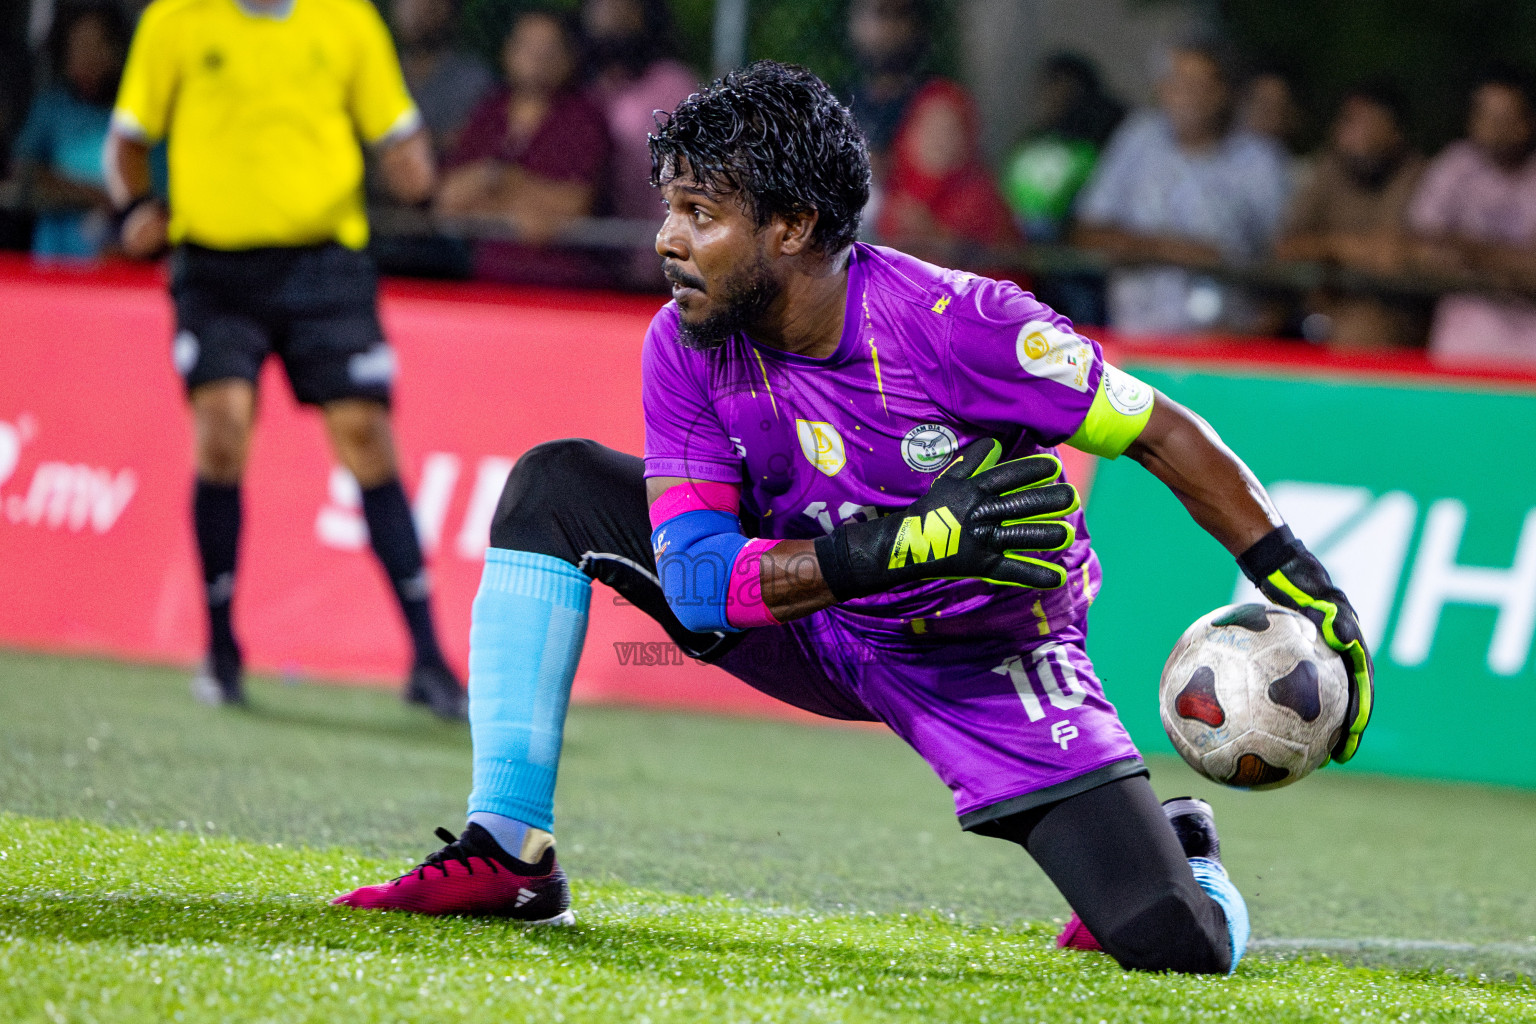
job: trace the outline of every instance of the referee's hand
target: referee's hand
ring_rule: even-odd
[[[139,205],[131,211],[125,219],[121,231],[121,245],[125,254],[136,259],[151,259],[165,249],[168,243],[168,213],[159,202],[146,202]]]

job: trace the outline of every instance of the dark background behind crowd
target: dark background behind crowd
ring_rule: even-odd
[[[1144,87],[1090,35],[1050,53],[1007,48],[1008,38],[1070,17],[1058,0],[792,0],[379,0],[444,173],[428,208],[399,208],[374,195],[375,255],[388,272],[526,283],[649,290],[662,282],[649,243],[657,214],[644,138],[653,118],[738,59],[768,56],[806,63],[838,87],[868,135],[877,179],[863,234],[927,257],[1018,280],[1079,322],[1111,326],[1129,339],[1254,334],[1353,348],[1427,348],[1438,357],[1536,361],[1536,96],[1527,68],[1536,67],[1536,3],[1510,0],[1358,0],[1078,1],[1124,15],[1102,31],[1132,37],[1135,18],[1174,28],[1144,45]],[[0,12],[0,245],[50,260],[113,259],[114,241],[99,155],[138,4],[130,0],[32,0]],[[738,13],[745,32],[721,35]]]

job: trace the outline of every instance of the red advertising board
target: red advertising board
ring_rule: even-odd
[[[131,269],[85,272],[38,270],[16,260],[0,268],[0,645],[190,665],[200,656],[203,632],[199,577],[190,529],[191,431],[180,387],[170,359],[171,311],[159,271]],[[462,670],[467,662],[468,624],[490,518],[506,474],[518,454],[541,441],[578,435],[638,454],[643,442],[638,380],[641,339],[659,298],[402,284],[386,288],[382,317],[400,360],[396,421],[402,469],[435,580],[440,631],[452,661]],[[236,620],[253,669],[310,678],[399,681],[408,663],[407,641],[384,578],[370,554],[352,480],[332,459],[316,412],[296,406],[276,366],[261,386],[260,418],[247,480]],[[683,659],[654,623],[598,585],[575,697],[775,714],[798,714],[719,672]]]

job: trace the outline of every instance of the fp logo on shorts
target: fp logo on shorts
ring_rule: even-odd
[[[903,459],[910,468],[918,472],[931,473],[943,467],[958,449],[958,439],[952,430],[941,424],[926,423],[913,428],[903,438],[901,450]]]
[[[1079,731],[1076,726],[1065,720],[1059,720],[1052,724],[1051,737],[1064,751],[1068,749],[1069,742],[1079,736]]]

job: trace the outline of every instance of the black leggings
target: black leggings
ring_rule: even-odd
[[[1106,950],[1125,968],[1223,974],[1230,968],[1230,943],[1224,912],[1200,887],[1146,777],[1138,776],[1113,781],[1055,803],[977,825],[974,831],[1014,842],[1027,849]],[[538,445],[519,459],[508,479],[493,520],[489,542],[495,547],[546,554],[570,562],[590,577],[607,584],[662,625],[689,656],[715,662],[745,634],[695,633],[684,628],[668,605],[656,577],[641,459],[583,440],[561,440]]]
[[[1114,781],[1049,805],[984,824],[973,830],[1017,843],[1029,852],[1102,945],[1123,967],[1153,971],[1168,970],[1191,973],[1226,973],[1232,965],[1228,923],[1220,906],[1201,889],[1145,775]]]

